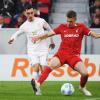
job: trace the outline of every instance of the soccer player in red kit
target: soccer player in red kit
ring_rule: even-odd
[[[62,42],[61,43],[60,47],[57,52],[54,56],[49,63],[49,65],[45,67],[45,68],[38,80],[38,81],[33,80],[31,81],[34,92],[38,92],[36,91],[40,90],[40,86],[46,79],[51,71],[56,68],[60,67],[64,64],[67,64],[76,71],[80,73],[81,75],[80,81],[80,85],[79,88],[82,93],[83,91],[83,94],[87,96],[91,96],[92,94],[87,90],[85,85],[86,85],[88,78],[88,73],[86,68],[83,63],[81,57],[80,59],[80,54],[82,42],[82,40],[84,36],[84,35],[89,36],[91,36],[95,38],[100,38],[100,34],[94,33],[96,32],[91,32],[89,28],[87,28],[84,24],[80,23],[76,23],[76,16],[77,18],[76,12],[71,10],[71,11],[68,12],[66,16],[67,18],[67,22],[66,24],[62,24],[58,26],[58,27],[53,30],[55,31],[51,33],[49,32],[45,34],[38,36],[34,37],[35,42],[36,41],[40,39],[44,39],[54,35],[59,34],[61,37]]]

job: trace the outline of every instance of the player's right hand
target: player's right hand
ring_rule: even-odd
[[[8,41],[8,44],[12,44],[14,40],[15,39],[12,39]]]

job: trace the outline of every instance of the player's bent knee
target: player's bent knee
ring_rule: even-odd
[[[56,62],[50,62],[49,66],[53,69],[60,67],[60,64]]]
[[[49,66],[53,69],[57,68],[61,66],[59,59],[56,57],[54,57],[54,59],[53,57],[49,63]]]
[[[53,64],[52,64],[49,66],[53,69],[57,68],[57,65]]]

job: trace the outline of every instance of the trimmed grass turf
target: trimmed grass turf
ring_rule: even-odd
[[[41,87],[43,95],[41,96],[35,96],[32,91],[32,89],[30,83],[31,82],[21,81],[1,81],[0,84],[0,100],[91,100],[93,99],[91,98],[96,98],[92,100],[99,100],[100,100],[100,82],[88,82],[87,86],[90,91],[92,92],[93,96],[91,97],[87,97],[82,94],[78,89],[78,86],[79,82],[69,82],[72,83],[74,85],[75,89],[75,91],[73,95],[69,96],[65,96],[60,93],[60,88],[63,83],[67,83],[66,82],[58,81],[54,81],[56,82],[52,81],[46,82],[41,86],[43,87]]]

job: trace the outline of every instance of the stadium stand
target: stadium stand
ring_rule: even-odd
[[[78,14],[77,22],[78,21],[79,22],[83,22],[87,24],[89,19],[88,15],[89,17],[89,11],[87,3],[88,5],[88,1],[86,0],[56,0],[55,4],[54,2],[53,10],[53,14],[52,12],[50,20],[53,27],[54,27],[60,23],[66,22],[66,20],[65,16],[67,11],[70,10],[75,10]]]
[[[90,0],[89,4],[90,8],[90,17],[91,15],[90,23],[91,23],[90,27],[93,28],[100,28],[100,0]]]
[[[26,19],[24,15],[24,9],[27,4],[31,4],[35,9],[36,7],[36,16],[41,16],[39,17],[44,18],[48,23],[49,19],[49,15],[52,5],[52,0],[1,0],[0,3],[0,16],[4,17],[4,20],[8,21],[9,23],[3,23],[8,25],[4,26],[7,28],[18,28]],[[9,21],[8,20],[9,18]]]

